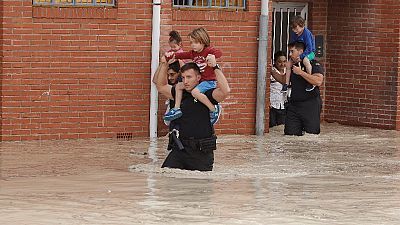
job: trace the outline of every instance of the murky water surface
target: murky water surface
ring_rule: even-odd
[[[333,124],[323,124],[321,135],[306,135],[302,137],[283,136],[283,127],[274,127],[265,137],[245,136],[219,136],[218,149],[215,153],[215,169],[211,172],[195,172],[159,168],[167,153],[165,138],[154,141],[139,139],[127,141],[107,139],[1,143],[0,216],[0,224],[188,224],[400,224],[400,132],[350,127]]]

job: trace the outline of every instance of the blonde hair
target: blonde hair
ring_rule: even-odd
[[[210,45],[210,38],[205,28],[201,27],[194,29],[188,36],[190,37],[196,41],[200,43],[205,45],[205,47],[209,47]]]

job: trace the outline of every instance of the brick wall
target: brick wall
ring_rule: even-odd
[[[2,77],[2,140],[60,139],[69,138],[113,137],[118,135],[148,136],[150,74],[151,28],[152,4],[132,0],[118,1],[118,7],[94,8],[67,8],[33,7],[30,0],[19,1],[7,0],[0,3],[4,8],[4,25],[2,43],[4,57]],[[207,28],[212,38],[212,44],[222,50],[224,54],[220,61],[232,89],[232,95],[223,103],[224,111],[221,120],[216,127],[217,133],[240,134],[253,134],[255,129],[258,33],[260,2],[248,1],[247,11],[211,10],[188,10],[172,8],[172,2],[167,0],[162,3],[162,14],[161,47],[163,52],[168,49],[168,32],[173,29],[178,30],[182,35],[185,49],[189,49],[187,34],[193,29],[201,25]],[[326,34],[326,5],[323,0],[319,0],[310,5],[310,9],[317,12],[310,15],[315,34]],[[160,97],[159,106],[159,131],[162,136],[167,130],[160,120],[165,108],[163,104],[165,98]],[[269,88],[267,84],[266,117],[265,126],[268,131]],[[272,55],[269,48],[268,59]],[[268,36],[271,38],[271,28]]]
[[[202,25],[208,30],[212,40],[212,44],[223,51],[223,56],[220,60],[224,72],[227,77],[231,87],[231,96],[222,103],[223,109],[222,119],[216,126],[216,131],[220,133],[237,134],[254,134],[255,130],[255,115],[256,101],[258,41],[257,40],[259,33],[260,2],[248,1],[248,11],[239,11],[213,10],[209,11],[199,10],[187,10],[170,8],[172,4],[166,0],[163,5],[163,26],[162,31],[164,51],[168,48],[167,43],[168,32],[172,29],[179,30],[182,36],[185,50],[190,48],[187,35],[192,29]],[[327,5],[326,0],[319,0],[309,5],[311,26],[315,34],[321,34],[326,37],[326,27],[327,21],[326,17]],[[266,106],[265,125],[266,131],[268,131],[269,117],[269,84],[268,82],[266,92]],[[271,58],[272,16],[270,12],[268,35],[269,40],[267,57]],[[160,105],[160,109],[159,113],[162,114],[165,107]],[[271,13],[272,7],[272,0],[269,4]],[[271,73],[269,67],[267,74]],[[287,2],[297,2],[292,0]],[[267,63],[271,60],[267,59]]]
[[[67,8],[33,7],[30,0],[0,2],[3,22],[1,44],[3,55],[1,65],[2,73],[1,86],[2,98],[0,102],[2,111],[2,140],[61,139],[70,138],[115,137],[119,135],[147,136],[149,112],[152,4],[134,0],[118,1],[118,7],[94,8]],[[309,26],[315,35],[324,35],[326,57],[321,59],[327,70],[324,90],[324,118],[328,121],[393,129],[400,126],[398,87],[399,53],[399,16],[400,2],[393,0],[383,0],[373,4],[369,1],[329,0],[309,1]],[[260,1],[248,1],[248,9],[244,11],[210,10],[189,10],[172,8],[171,0],[167,0],[162,3],[161,51],[168,50],[167,38],[170,30],[174,29],[182,33],[184,49],[190,50],[187,34],[196,27],[203,26],[209,31],[213,45],[223,51],[223,57],[219,60],[232,89],[231,96],[223,103],[224,111],[221,120],[216,127],[217,133],[236,134],[254,134],[255,127],[258,33]],[[160,121],[164,111],[164,97],[159,98],[159,131],[161,136],[167,131]],[[267,84],[266,123],[266,129],[268,124],[269,89]],[[269,32],[269,48],[271,45],[271,19],[270,15]],[[286,2],[304,2],[299,0],[289,0]],[[271,58],[271,48],[267,56]]]
[[[2,64],[2,140],[60,139],[71,138],[114,137],[119,133],[136,136],[148,136],[151,41],[151,23],[152,11],[151,2],[124,0],[118,1],[118,8],[72,8],[32,7],[32,0],[4,0],[0,3],[4,9],[2,46],[4,58]]]
[[[0,76],[3,76],[3,2],[4,1],[0,2]],[[2,126],[2,122],[0,120],[0,142],[1,140]],[[2,102],[0,98],[0,117],[2,114]],[[2,90],[2,77],[0,77],[0,94]],[[2,96],[1,94],[0,96]]]
[[[400,18],[400,2],[396,0],[369,1],[365,0],[352,1],[348,0],[329,0],[328,21],[328,60],[330,64],[330,69],[326,81],[326,91],[325,112],[327,121],[353,125],[361,125],[389,129],[396,129],[396,115],[397,117],[397,129],[399,129],[398,111],[397,107],[398,103],[399,36]]]
[[[222,103],[223,109],[222,117],[216,126],[217,133],[234,134],[251,134],[255,132],[255,113],[256,91],[257,65],[257,53],[258,45],[257,41],[258,33],[258,20],[260,12],[260,2],[249,1],[248,11],[206,10],[189,10],[172,8],[172,1],[164,1],[162,7],[162,41],[161,46],[164,51],[168,49],[168,42],[167,40],[169,31],[173,29],[179,31],[183,39],[183,44],[184,50],[190,50],[190,44],[187,35],[192,29],[202,26],[207,29],[211,38],[211,45],[216,47],[222,50],[223,54],[222,58],[218,60],[227,78],[231,88],[231,96]],[[165,106],[160,104],[160,108],[159,114],[163,114]],[[160,122],[160,129],[164,129],[163,126]],[[164,97],[160,101],[164,102]]]

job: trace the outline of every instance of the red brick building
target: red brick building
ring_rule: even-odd
[[[66,6],[48,5],[52,0],[40,0],[40,4],[27,0],[4,0],[0,2],[1,36],[1,137],[2,141],[21,140],[148,136],[149,128],[150,87],[152,25],[152,1],[122,0],[114,2],[110,0],[97,0],[97,4],[106,2],[106,6]],[[322,35],[324,54],[321,60],[327,67],[324,88],[324,121],[389,129],[400,129],[399,90],[400,0],[327,0],[301,1],[293,0],[279,2],[306,3],[308,11],[308,26],[315,35]],[[213,45],[223,50],[222,65],[232,89],[231,96],[223,103],[224,115],[216,128],[218,133],[233,134],[253,134],[255,129],[258,34],[261,1],[227,1],[239,7],[235,10],[221,7],[204,9],[175,7],[170,0],[161,3],[161,52],[167,49],[168,32],[173,29],[178,30],[182,35],[186,49],[189,45],[186,35],[195,27],[203,26],[209,31]],[[268,58],[271,54],[274,1],[269,1],[269,41]],[[159,115],[163,112],[163,98],[160,97]],[[71,0],[53,1],[63,3],[76,2]],[[75,0],[85,4],[92,0]],[[268,121],[268,99],[265,116]],[[158,128],[163,131],[161,123]]]

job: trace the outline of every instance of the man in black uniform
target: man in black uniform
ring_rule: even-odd
[[[183,96],[181,105],[181,109],[183,113],[183,116],[173,121],[172,127],[177,130],[170,135],[179,135],[179,140],[183,145],[183,149],[174,141],[170,142],[171,151],[163,163],[162,167],[175,168],[190,170],[209,171],[213,170],[214,156],[213,152],[216,148],[216,138],[213,127],[210,122],[209,113],[209,109],[203,104],[192,96],[190,92],[198,85],[201,78],[200,69],[195,63],[187,63],[181,68],[181,72],[184,88]],[[209,90],[205,94],[213,104],[217,104],[225,99],[229,95],[230,89],[227,81],[224,75],[216,63],[215,56],[209,55],[207,59],[209,66],[214,68],[218,84],[218,88]],[[168,98],[174,98],[176,93],[175,88],[168,84],[165,76],[159,76],[157,82],[157,90]],[[167,67],[165,58],[163,56],[161,60],[160,74],[164,74]]]
[[[312,69],[312,74],[307,73],[304,66],[301,61],[300,56],[303,52],[305,48],[305,44],[302,42],[295,42],[289,50],[290,52],[290,56],[293,62],[292,72],[290,78],[291,88],[291,92],[288,105],[284,131],[285,135],[296,135],[301,136],[305,132],[313,134],[320,134],[320,116],[322,105],[322,101],[320,97],[319,85],[320,87],[323,82],[323,69],[319,62],[315,60],[311,61]],[[317,86],[311,91],[307,91],[306,88],[309,84]],[[281,83],[285,82],[279,77],[273,77]]]

